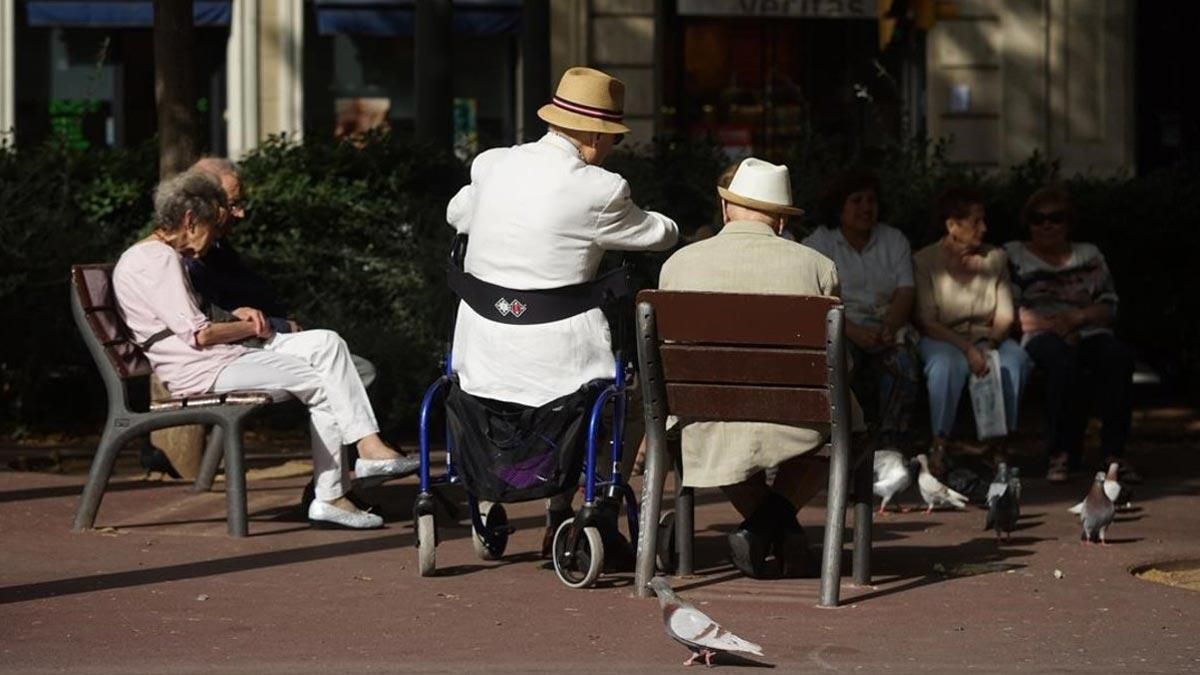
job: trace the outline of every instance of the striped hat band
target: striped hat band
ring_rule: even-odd
[[[567,111],[588,117],[615,122],[620,122],[623,118],[623,112],[617,112],[576,103],[557,96],[552,97],[552,104],[557,107]]]

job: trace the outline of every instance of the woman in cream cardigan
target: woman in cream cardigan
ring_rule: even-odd
[[[1019,398],[1032,363],[1022,348],[1009,337],[1014,320],[1013,300],[1009,280],[1008,260],[1004,250],[982,242],[987,229],[982,194],[969,188],[951,187],[938,196],[935,206],[935,218],[945,235],[914,255],[917,312],[914,320],[922,334],[918,347],[923,362],[929,398],[935,457],[942,454],[945,440],[952,432],[960,399],[970,374],[981,375],[988,373],[988,352],[995,349],[999,353],[1007,427],[1010,432],[1016,428]]]

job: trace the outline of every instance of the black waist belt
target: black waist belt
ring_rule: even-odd
[[[532,325],[554,322],[600,307],[631,293],[632,288],[630,268],[623,266],[606,273],[591,282],[550,289],[517,290],[491,284],[466,273],[454,265],[448,265],[447,276],[449,287],[479,315],[489,320],[512,325]]]

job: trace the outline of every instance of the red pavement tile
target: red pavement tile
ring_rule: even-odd
[[[632,598],[629,575],[606,576],[603,589],[572,592],[534,557],[541,538],[539,504],[513,505],[509,512],[518,527],[503,561],[482,563],[473,557],[466,527],[442,522],[438,560],[444,576],[419,579],[410,516],[415,486],[410,480],[376,490],[389,528],[367,533],[314,531],[297,519],[294,507],[304,479],[251,482],[251,537],[240,541],[225,537],[223,494],[192,494],[184,484],[121,479],[103,500],[96,531],[72,535],[68,528],[83,477],[0,471],[0,671],[289,673],[324,672],[654,672],[679,668],[687,652],[664,637],[655,601]],[[844,607],[832,611],[816,608],[817,580],[754,581],[737,576],[725,562],[723,536],[738,520],[716,492],[701,492],[697,512],[699,577],[672,580],[679,592],[740,635],[763,645],[768,662],[783,672],[846,670],[874,672],[1200,672],[1200,593],[1145,582],[1128,574],[1131,567],[1158,560],[1200,557],[1200,460],[1191,448],[1177,445],[1153,459],[1161,477],[1140,488],[1134,511],[1118,516],[1109,548],[1080,546],[1077,521],[1065,510],[1087,490],[1085,476],[1064,487],[1028,479],[1022,526],[1009,544],[998,547],[983,527],[983,511],[891,514],[875,523],[874,588],[843,587]],[[819,541],[823,510],[809,507],[800,515],[813,541]]]

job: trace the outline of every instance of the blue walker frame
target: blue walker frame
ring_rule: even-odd
[[[573,550],[584,527],[601,527],[601,507],[605,501],[615,502],[618,508],[623,499],[631,543],[638,539],[638,502],[620,468],[623,454],[623,438],[627,400],[625,395],[627,362],[618,354],[615,360],[613,380],[596,380],[605,384],[592,403],[588,423],[588,436],[584,468],[584,502],[576,514],[568,550]],[[442,376],[427,388],[422,399],[419,416],[419,492],[414,504],[414,522],[424,515],[434,515],[436,510],[433,487],[458,484],[462,481],[455,470],[453,440],[447,427],[445,432],[446,458],[444,474],[431,476],[430,415],[433,406],[444,393],[453,375],[451,354],[447,353]],[[489,549],[502,551],[512,530],[506,523],[491,527],[485,525],[477,498],[468,491],[467,495],[473,531]],[[608,479],[604,480],[596,472],[598,444],[604,409],[611,400],[613,404],[612,435],[608,442],[611,449],[611,464]]]

